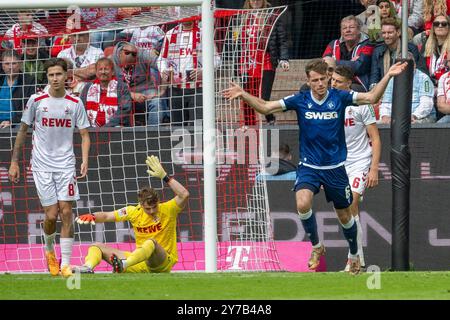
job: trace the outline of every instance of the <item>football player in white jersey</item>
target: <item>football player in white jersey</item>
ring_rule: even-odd
[[[33,124],[31,167],[38,195],[45,212],[44,231],[46,258],[49,270],[52,275],[59,275],[60,267],[55,255],[54,244],[56,233],[56,223],[58,214],[62,222],[60,243],[61,251],[61,275],[65,277],[72,275],[70,260],[72,252],[73,236],[72,202],[79,199],[77,180],[86,176],[88,169],[88,156],[90,145],[88,128],[90,124],[83,104],[79,98],[69,95],[65,89],[65,82],[67,78],[67,64],[65,60],[60,58],[51,58],[44,65],[50,87],[48,91],[32,95],[28,101],[21,120],[21,125],[16,138],[9,173],[10,180],[14,183],[18,183],[20,175],[19,159],[28,129]],[[76,176],[75,165],[76,161],[73,149],[73,138],[75,127],[77,127],[81,136],[82,159],[80,177]]]
[[[345,131],[347,150],[347,158],[345,164],[346,171],[348,176],[353,196],[353,201],[350,207],[351,212],[358,226],[357,243],[358,241],[358,253],[361,263],[361,268],[365,268],[362,240],[362,230],[359,215],[359,202],[362,200],[365,189],[375,187],[378,183],[378,167],[381,155],[381,142],[379,132],[377,127],[375,114],[372,105],[361,105],[356,107],[348,106],[345,113]],[[345,66],[338,66],[333,73],[331,83],[332,87],[342,90],[350,91],[350,87],[352,83],[353,73],[351,69]],[[349,271],[350,265],[350,259],[348,259],[347,264],[344,271]]]

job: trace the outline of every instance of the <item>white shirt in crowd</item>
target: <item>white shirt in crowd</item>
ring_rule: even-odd
[[[133,28],[124,30],[125,33],[132,33],[131,40],[130,38],[130,43],[134,44],[137,47],[143,49],[150,50],[155,49],[160,53],[163,42],[165,34],[161,28],[157,26],[150,26],[143,29],[139,28]]]
[[[77,56],[73,46],[63,50],[59,53],[57,57],[67,59],[72,62],[74,69],[86,67],[97,62],[98,59],[104,57],[103,50],[89,45],[83,54],[79,56]]]
[[[440,77],[438,84],[437,93],[437,97],[442,96],[444,96],[446,102],[450,102],[450,72],[447,72]]]
[[[201,82],[197,80],[197,83],[188,77],[191,70],[200,69],[202,68],[202,50],[200,28],[201,30],[201,24],[197,28],[194,24],[193,30],[185,30],[180,23],[175,27],[166,33],[160,55],[158,61],[158,68],[161,73],[169,71],[173,71],[173,82],[179,86],[177,87],[189,88],[193,88],[197,86],[201,86]],[[217,52],[216,48],[214,48],[214,67],[217,68],[220,64],[220,56]]]

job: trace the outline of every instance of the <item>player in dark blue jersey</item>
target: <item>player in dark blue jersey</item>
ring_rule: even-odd
[[[318,236],[317,225],[312,209],[313,196],[318,193],[323,185],[327,201],[332,201],[350,248],[350,274],[356,274],[360,273],[360,263],[357,253],[357,226],[349,208],[352,201],[352,195],[344,164],[347,153],[344,127],[345,115],[345,108],[350,105],[374,104],[381,98],[390,78],[399,74],[406,68],[407,63],[396,63],[390,68],[381,81],[369,92],[360,93],[343,91],[328,88],[327,63],[322,59],[314,59],[306,65],[305,70],[310,91],[304,91],[277,101],[266,101],[251,95],[234,83],[227,89],[223,90],[223,97],[230,99],[241,98],[258,112],[265,115],[290,110],[294,110],[297,114],[298,122],[300,129],[300,162],[297,169],[297,177],[294,188],[297,208],[303,226],[311,241],[313,248],[308,264],[310,270],[315,270],[319,266],[321,256],[325,253],[325,249]]]

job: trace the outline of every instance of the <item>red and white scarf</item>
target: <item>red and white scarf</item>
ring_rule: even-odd
[[[447,64],[447,52],[445,52],[439,56],[433,53],[430,57],[426,57],[426,64],[428,68],[430,75],[438,80],[439,80],[440,76],[448,71],[446,64]]]
[[[100,82],[97,78],[89,88],[87,93],[86,104],[86,109],[88,117],[92,127],[99,127],[103,126],[108,123],[115,114],[118,108],[117,87],[117,81],[114,77],[109,83],[106,92],[101,90]]]

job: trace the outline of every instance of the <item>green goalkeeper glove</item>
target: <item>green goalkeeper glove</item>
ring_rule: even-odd
[[[148,156],[146,162],[146,163],[149,168],[149,170],[147,170],[147,173],[152,176],[155,177],[162,179],[166,177],[167,175],[166,171],[163,168],[157,156]]]
[[[76,217],[75,221],[79,224],[88,224],[95,225],[95,221],[96,219],[95,215],[91,214],[85,214],[78,217]]]

